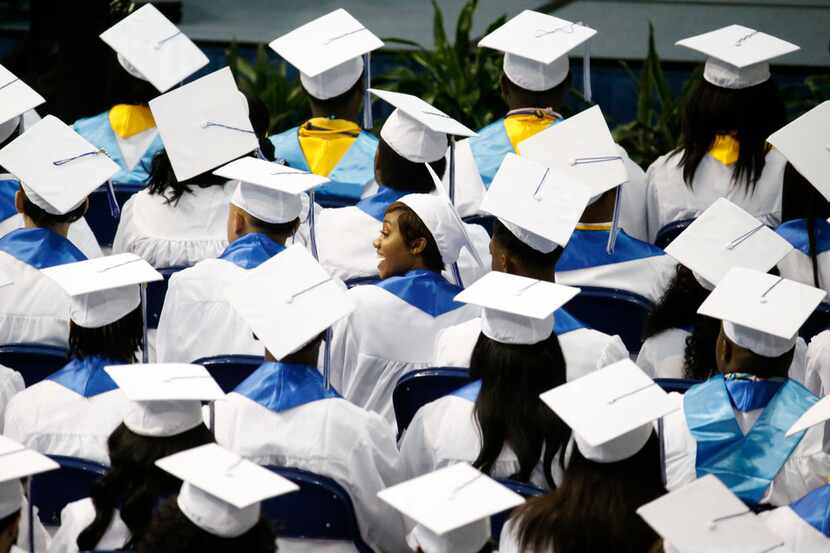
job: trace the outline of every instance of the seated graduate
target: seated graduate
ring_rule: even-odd
[[[561,418],[573,426],[573,436],[564,455],[564,472],[561,484],[547,495],[530,499],[515,511],[502,530],[499,551],[506,553],[578,553],[590,551],[608,551],[638,553],[648,552],[660,538],[636,513],[638,508],[666,493],[661,476],[659,439],[652,421],[674,409],[671,400],[628,359],[545,393],[542,398]],[[631,409],[634,402],[640,402],[641,407]]]
[[[435,195],[408,194],[386,208],[381,234],[374,241],[381,281],[376,284],[353,287],[348,294],[357,307],[351,315],[335,324],[332,330],[332,385],[347,399],[355,404],[380,414],[391,423],[395,422],[391,395],[397,382],[407,372],[431,366],[436,334],[443,329],[477,316],[477,309],[452,301],[462,288],[448,282],[441,274],[445,267],[457,261],[462,248],[472,248],[463,223],[447,198]]]
[[[136,355],[143,347],[143,321],[139,283],[162,278],[149,265],[134,256],[104,258],[53,268],[47,274],[68,290],[84,292],[72,298],[69,328],[69,361],[65,367],[14,396],[6,409],[4,431],[7,436],[45,454],[72,456],[108,465],[107,438],[121,422],[131,404],[104,370],[106,366],[135,362]]]
[[[134,195],[124,204],[113,244],[113,253],[129,252],[139,255],[156,267],[190,266],[204,259],[218,257],[227,246],[227,210],[236,185],[208,171],[250,152],[266,144],[268,118],[267,111],[261,101],[245,97],[237,88],[229,69],[224,68],[154,99],[150,104],[166,149],[154,156],[148,187]]]
[[[574,193],[574,185],[570,183],[549,182],[544,184],[549,188],[541,200],[534,199],[534,191],[547,168],[513,154],[508,154],[485,197],[481,208],[495,217],[490,248],[492,260],[492,270],[550,282],[555,281],[554,268],[579,216],[587,202],[587,194]],[[627,349],[618,336],[611,336],[587,327],[567,312],[564,307],[556,311],[553,332],[557,335],[567,367],[567,379],[571,380],[629,356]],[[481,318],[476,318],[441,331],[436,339],[434,367],[470,367],[471,355],[481,330]]]
[[[733,268],[722,280],[699,309],[700,313],[723,320],[715,349],[718,374],[687,391],[683,396],[672,394],[681,409],[663,418],[663,433],[667,488],[672,489],[706,474],[715,474],[739,497],[749,505],[785,505],[819,487],[830,469],[830,453],[824,449],[824,428],[816,427],[787,436],[789,426],[819,400],[808,389],[786,376],[795,351],[797,330],[825,296],[825,292],[793,281],[743,268]]]
[[[401,551],[403,531],[395,514],[384,507],[376,497],[378,491],[397,482],[399,457],[393,428],[377,414],[366,411],[342,398],[317,369],[323,330],[351,312],[354,306],[341,281],[332,277],[301,246],[292,246],[249,272],[229,290],[228,300],[261,341],[265,352],[265,362],[223,400],[215,402],[215,435],[219,444],[259,464],[295,467],[334,479],[349,492],[363,539],[376,551]],[[318,550],[354,551],[353,543],[279,539],[280,551]],[[335,357],[331,365],[332,374],[339,369]]]
[[[725,197],[768,225],[775,227],[781,220],[782,181],[786,159],[766,143],[767,137],[786,122],[786,110],[776,85],[770,74],[769,60],[799,49],[794,45],[764,33],[738,25],[730,26],[682,40],[678,44],[708,55],[702,75],[683,104],[681,143],[678,148],[658,158],[647,170],[647,208],[649,241],[654,241],[660,229],[672,222],[696,217],[719,198]],[[741,53],[747,49],[757,52],[756,63],[746,65]]]
[[[449,395],[427,404],[416,413],[400,444],[402,467],[405,478],[412,478],[464,460],[490,476],[532,483],[541,488],[554,488],[559,480],[554,461],[567,442],[570,429],[542,403],[539,397],[541,393],[566,382],[566,366],[558,340],[554,332],[554,311],[578,293],[577,289],[499,272],[491,272],[457,296],[457,301],[481,307],[480,331],[471,357],[470,376],[476,380]]]
[[[315,199],[325,205],[345,205],[357,203],[375,175],[374,162],[378,139],[368,131],[372,128],[371,105],[367,92],[369,67],[364,67],[364,55],[382,46],[383,42],[342,8],[305,24],[273,41],[270,45],[279,55],[298,69],[302,88],[308,99],[312,117],[297,127],[290,128],[270,137],[275,149],[275,155],[292,167],[328,177],[331,181],[315,191]],[[363,130],[357,120],[362,106],[364,111]],[[310,51],[316,52],[314,56],[309,56]]]
[[[88,259],[83,252],[67,239],[68,226],[83,216],[88,204],[87,195],[117,170],[116,165],[68,127],[54,116],[47,116],[24,135],[0,150],[0,163],[20,179],[19,189],[15,194],[15,207],[23,215],[24,227],[13,231],[0,238],[0,270],[12,284],[0,288],[0,343],[39,343],[62,346],[66,344],[68,325],[69,299],[65,292],[51,280],[40,273],[41,269]]]
[[[242,172],[247,172],[250,180],[258,179],[260,184],[240,180],[228,209],[227,228],[228,246],[218,259],[208,259],[175,274],[170,279],[156,335],[157,359],[164,362],[190,362],[204,357],[233,354],[261,355],[262,347],[253,337],[249,326],[230,306],[225,297],[226,290],[240,280],[246,273],[285,249],[286,242],[294,235],[300,224],[303,201],[296,192],[311,188],[323,179],[314,175],[287,172],[283,175],[274,175],[275,164],[252,158],[242,158],[219,170],[226,176],[234,175],[242,178]]]
[[[111,366],[106,371],[132,402],[122,421],[107,440],[111,468],[93,487],[91,496],[67,504],[61,511],[59,530],[53,536],[48,553],[75,553],[79,551],[119,549],[132,550],[146,532],[159,501],[176,494],[181,486],[181,480],[155,466],[156,461],[173,454],[213,442],[213,435],[204,424],[200,399],[215,399],[222,396],[221,390],[204,368],[198,366],[158,364]],[[204,389],[215,388],[213,395],[204,395]],[[142,401],[133,401],[132,397],[141,397]]]
[[[294,491],[298,488],[285,478],[245,460],[215,444],[210,444],[172,455],[157,462],[159,467],[184,481],[177,496],[169,497],[157,507],[150,526],[136,548],[136,553],[197,553],[225,551],[236,551],[248,553],[277,553],[276,537],[271,523],[261,515],[261,501]]]

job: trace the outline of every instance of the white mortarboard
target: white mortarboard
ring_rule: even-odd
[[[590,460],[605,463],[615,462],[631,457],[643,447],[653,431],[653,421],[678,409],[676,402],[637,366],[632,361],[625,359],[543,393],[540,397],[574,432],[574,439],[581,453]]]
[[[481,210],[496,217],[521,241],[537,251],[548,253],[566,245],[591,197],[590,192],[576,180],[553,167],[547,167],[531,160],[509,152],[498,169],[481,205]]]
[[[100,38],[118,53],[119,60],[131,74],[148,81],[163,93],[209,63],[206,55],[183,33],[156,8],[148,3],[126,17],[101,34]]]
[[[702,285],[710,291],[732,267],[743,267],[765,272],[771,269],[793,249],[789,243],[754,217],[725,198],[719,198],[690,225],[670,243],[664,252],[695,273]]]
[[[139,284],[161,280],[163,276],[139,256],[129,253],[125,253],[51,267],[40,271],[53,280],[73,299],[69,318],[76,324],[85,328],[99,328],[115,322],[137,308],[141,302]]]
[[[785,542],[767,528],[759,518],[714,475],[707,475],[644,505],[637,509],[637,513],[665,540],[681,553],[723,552],[736,553],[769,553]]]
[[[830,201],[830,99],[820,104],[779,130],[769,137],[767,141],[781,152],[802,176],[810,182],[824,197]]]
[[[457,261],[462,248],[466,247],[474,255],[478,255],[468,236],[463,222],[447,199],[440,195],[416,193],[404,196],[398,200],[413,210],[430,232],[436,243],[444,265],[451,265]]]
[[[488,337],[498,342],[510,344],[535,344],[548,338],[553,330],[554,317],[553,313],[579,293],[581,289],[501,272],[491,271],[457,295],[454,300],[458,302],[482,306],[482,332]]]
[[[110,159],[104,151],[91,144],[59,119],[51,115],[47,115],[0,151],[0,164],[19,179],[28,199],[48,213],[55,215],[66,214],[81,205],[90,193],[120,170],[118,165]]]
[[[44,103],[45,99],[29,86],[6,68],[0,65],[0,142],[6,140],[14,131],[20,123],[22,114]]]
[[[763,83],[770,78],[769,61],[780,56],[799,50],[799,46],[747,27],[733,24],[713,31],[678,41],[676,44],[695,50],[707,55],[703,76],[706,81],[719,87],[731,89],[743,89]]]
[[[249,271],[241,281],[227,291],[227,299],[237,312],[250,326],[257,337],[274,357],[279,360],[303,347],[338,320],[350,314],[355,308],[341,280],[331,276],[312,256],[306,249],[298,245],[294,245]]]
[[[777,357],[787,352],[795,346],[798,330],[826,295],[825,291],[784,278],[736,266],[726,274],[698,309],[699,314],[723,320],[723,331],[732,342],[759,355],[767,357]]]
[[[315,187],[328,182],[328,178],[261,159],[246,156],[217,169],[213,173],[219,176],[240,181],[231,200],[232,204],[258,219],[271,224],[280,224],[292,221],[300,215],[303,206],[301,194]]]
[[[184,181],[250,152],[258,148],[258,141],[248,116],[248,106],[244,96],[237,88],[230,69],[226,67],[151,100],[149,104],[177,179]]]
[[[199,365],[174,363],[138,364],[107,366],[105,370],[117,385],[134,404],[124,417],[124,424],[132,431],[142,436],[157,437],[172,436],[194,428],[203,422],[201,401],[214,401],[226,395],[205,368]]]
[[[214,535],[228,538],[240,536],[254,527],[260,518],[260,501],[299,490],[298,486],[281,476],[215,444],[211,443],[175,454],[156,461],[156,465],[184,482],[176,503],[184,515],[198,527]]]
[[[21,444],[4,436],[0,436],[0,519],[7,517],[20,510],[23,498],[23,492],[20,479],[26,477],[57,469],[59,468],[58,463],[35,451],[27,448]]]
[[[490,48],[504,52],[503,71],[510,81],[522,88],[533,91],[545,91],[557,86],[565,80],[569,72],[568,53],[594,36],[596,31],[579,23],[572,22],[552,16],[529,10],[525,10],[486,36],[478,43],[479,47]],[[586,47],[584,62],[585,81],[583,85],[586,99],[590,102],[590,72]]]
[[[489,517],[520,505],[525,501],[522,497],[466,463],[458,463],[388,488],[378,493],[379,498],[420,525],[409,537],[410,546],[419,546],[427,553],[477,553],[490,537],[489,526]]]

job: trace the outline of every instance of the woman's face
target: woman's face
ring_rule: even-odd
[[[416,262],[417,258],[406,243],[398,225],[398,219],[402,211],[396,210],[385,213],[380,235],[374,240],[373,244],[378,256],[378,269],[380,277],[384,279],[392,276],[401,275],[412,269]]]

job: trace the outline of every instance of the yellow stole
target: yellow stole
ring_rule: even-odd
[[[299,129],[299,141],[307,162],[312,173],[323,176],[329,175],[357,138],[361,131],[360,127],[355,123],[346,120],[317,117],[306,121]]]
[[[522,114],[510,115],[504,119],[505,129],[514,151],[518,153],[518,144],[524,140],[546,129],[556,121],[556,117],[550,115],[539,110],[538,114]]]
[[[134,105],[120,104],[113,107],[109,112],[109,118],[110,124],[113,130],[118,137],[125,139],[156,126],[153,116],[149,108],[143,105]]]

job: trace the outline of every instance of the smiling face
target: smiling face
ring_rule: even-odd
[[[403,211],[398,209],[389,211],[385,214],[380,234],[374,241],[373,245],[379,258],[378,263],[379,276],[383,279],[404,274],[410,270],[422,266],[421,259],[421,254],[426,245],[425,238],[417,238],[411,245],[407,243],[399,227],[398,220]]]

